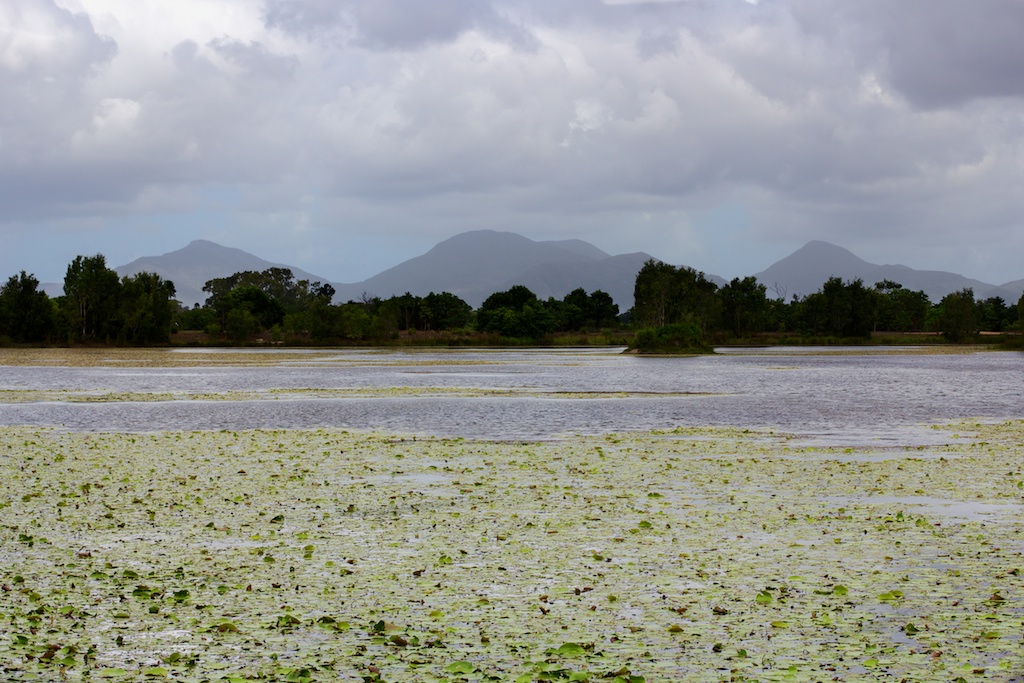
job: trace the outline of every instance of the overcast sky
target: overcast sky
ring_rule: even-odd
[[[463,231],[486,228],[513,231],[535,239],[584,239],[612,254],[640,251],[728,278],[753,274],[815,238],[842,245],[868,261],[954,271],[996,284],[1024,277],[1024,7],[1020,0],[711,0],[687,2],[608,0],[0,0],[0,278],[25,269],[45,281],[60,280],[74,255],[104,253],[111,266],[175,250],[201,237],[342,282],[359,281]]]

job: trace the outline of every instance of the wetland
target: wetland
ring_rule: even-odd
[[[0,565],[3,677],[10,680],[347,681],[622,681],[1024,680],[1024,461],[1024,355],[874,348],[846,353],[820,349],[744,350],[694,358],[639,358],[607,350],[427,351],[279,350],[6,350],[0,359]]]

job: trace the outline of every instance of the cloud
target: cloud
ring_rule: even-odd
[[[227,37],[212,39],[208,44],[211,49],[227,61],[245,71],[248,76],[270,79],[277,81],[287,81],[291,80],[299,66],[299,59],[293,55],[280,55],[272,53],[267,47],[257,41],[248,43]]]
[[[878,0],[851,3],[834,0],[820,2],[802,1],[794,12],[809,33],[824,36],[847,49],[861,69],[877,71],[914,106],[924,108],[956,107],[981,98],[1024,97],[1024,41],[1024,4],[1015,0],[993,0],[983,3],[966,3],[955,0],[911,0],[895,3]]]
[[[985,272],[1021,277],[1006,253],[1024,245],[1017,189],[1024,181],[1021,2],[777,0],[762,2],[594,2],[590,0],[266,0],[262,5],[240,0],[70,0],[0,4],[0,231],[80,230],[101,240],[104,221],[172,226],[184,236],[215,238],[239,246],[263,244],[279,255],[317,253],[323,264],[295,264],[344,281],[331,264],[366,234],[392,236],[398,249],[428,245],[462,230],[494,227],[540,237],[581,237],[611,251],[648,251],[668,260],[712,259],[695,266],[727,276],[754,273],[810,238],[828,239],[872,258],[889,249],[912,255],[932,248],[933,267],[953,267],[967,227],[996,244]],[[729,214],[729,244],[752,246],[715,257],[721,221],[705,218]],[[322,248],[313,250],[282,235],[299,235]],[[393,265],[354,258],[358,266],[379,269]]]
[[[87,15],[68,11],[51,2],[44,0],[30,3],[5,3],[0,6],[0,89],[4,103],[0,110],[0,126],[4,137],[3,157],[5,169],[14,164],[31,164],[59,153],[51,143],[83,118],[91,118],[85,87],[117,55],[117,44],[110,38],[97,33]]]
[[[110,60],[116,53],[116,45],[112,39],[96,34],[88,15],[81,13],[73,13],[48,0],[30,3],[6,3],[0,7],[0,67],[8,82],[38,80],[49,82],[79,82],[94,72],[98,66]]]
[[[398,0],[267,0],[265,14],[266,26],[303,36],[331,40],[343,44],[349,43],[377,50],[414,50],[430,45],[454,41],[467,31],[478,30],[519,47],[533,47],[533,38],[527,31],[498,12],[491,3],[484,0],[433,0],[428,3],[411,3]]]

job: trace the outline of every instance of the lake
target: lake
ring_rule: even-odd
[[[154,350],[135,355],[91,350],[89,367],[0,364],[0,425],[58,426],[72,430],[127,431],[329,427],[496,440],[548,439],[566,434],[594,434],[703,425],[782,430],[825,445],[856,445],[928,440],[930,424],[966,417],[1015,418],[1024,413],[1024,354],[1011,352],[948,353],[929,349],[883,348],[809,348],[727,349],[714,356],[677,358],[628,356],[619,349],[399,351],[355,350]]]

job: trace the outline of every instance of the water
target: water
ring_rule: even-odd
[[[65,402],[0,403],[0,424],[54,426],[75,430],[126,431],[330,427],[501,440],[545,439],[572,433],[598,433],[708,425],[772,429],[801,435],[806,442],[825,445],[884,446],[940,438],[926,426],[958,418],[1012,419],[1024,417],[1024,354],[1007,352],[955,354],[909,353],[903,349],[852,350],[844,355],[831,348],[754,350],[691,358],[650,358],[619,354],[618,350],[410,351],[252,352],[251,356],[271,365],[211,366],[212,352],[166,351],[174,367],[40,367],[0,366],[0,390],[31,390],[176,394],[180,400],[83,403]],[[298,391],[281,398],[268,393],[265,400],[206,400],[191,400],[190,395],[223,392],[270,392],[274,390]],[[470,397],[410,395],[413,388],[492,390],[502,393]],[[301,393],[303,389],[347,390],[372,388],[376,395],[315,397]]]

